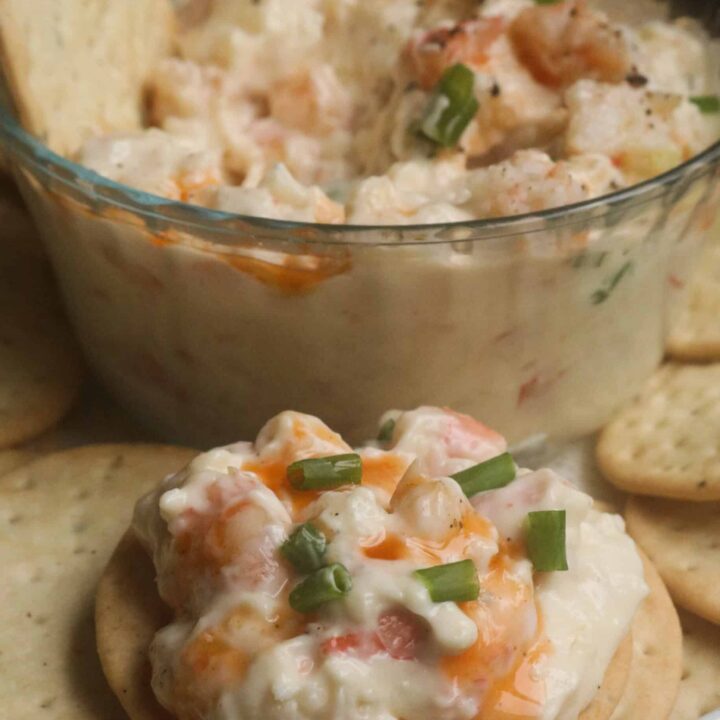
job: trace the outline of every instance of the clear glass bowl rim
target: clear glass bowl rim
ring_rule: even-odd
[[[0,144],[5,154],[19,162],[20,167],[28,167],[60,184],[76,198],[96,209],[110,207],[127,211],[140,218],[152,229],[168,228],[193,235],[220,246],[247,245],[248,240],[320,245],[363,246],[387,246],[488,241],[550,231],[568,226],[588,224],[661,198],[679,183],[684,185],[720,166],[720,141],[669,171],[648,180],[613,193],[573,204],[527,214],[469,221],[416,225],[340,225],[287,221],[229,213],[156,196],[106,178],[85,167],[54,152],[20,125],[5,103],[0,108]]]

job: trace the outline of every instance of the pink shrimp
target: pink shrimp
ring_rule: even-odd
[[[383,612],[379,617],[376,629],[372,632],[354,632],[332,637],[322,643],[321,650],[325,655],[350,654],[366,659],[381,654],[386,654],[396,660],[412,660],[416,659],[429,635],[429,629],[423,620],[409,611],[402,608],[397,608]]]
[[[206,489],[209,508],[201,510],[190,508],[172,522],[168,536],[163,540],[163,552],[166,558],[165,568],[159,578],[161,594],[174,608],[202,607],[207,599],[220,589],[227,587],[260,591],[276,594],[287,582],[287,569],[279,560],[277,549],[285,537],[284,522],[270,516],[267,510],[252,499],[251,493],[258,490],[260,483],[242,473],[220,477]]]
[[[479,66],[488,61],[488,49],[499,38],[506,26],[505,19],[498,17],[490,17],[465,21],[451,27],[441,27],[428,31],[408,44],[405,53],[413,75],[424,89],[430,89],[436,84],[445,69],[457,63]]]
[[[583,77],[610,83],[619,83],[627,77],[632,68],[630,53],[626,42],[620,31],[609,24],[604,15],[588,8],[585,0],[574,0],[567,2],[530,7],[520,13],[510,26],[509,35],[517,54],[539,83],[552,87],[566,87]]]
[[[492,429],[468,415],[456,412],[448,408],[443,409],[451,418],[444,440],[447,453],[451,457],[466,457],[482,461],[500,453],[506,449],[507,445],[505,438]]]

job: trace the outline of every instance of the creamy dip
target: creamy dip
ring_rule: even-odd
[[[177,55],[160,63],[148,86],[151,127],[140,134],[92,138],[80,152],[79,161],[107,177],[158,195],[246,215],[320,223],[379,224],[440,223],[519,214],[570,204],[610,192],[663,173],[704,149],[718,137],[718,113],[700,100],[717,89],[706,42],[684,21],[624,25],[584,0],[539,5],[532,0],[432,0],[218,0],[203,3],[179,34]],[[469,112],[462,117],[462,105],[447,88],[447,71],[460,66],[467,72]],[[447,122],[461,122],[456,138],[442,135]]]
[[[468,416],[427,406],[410,412],[390,412],[383,418],[381,440],[356,449],[363,473],[359,484],[340,484],[324,491],[298,489],[289,479],[295,461],[354,454],[344,440],[315,417],[287,411],[267,422],[254,443],[238,443],[206,452],[137,504],[134,527],[154,557],[160,595],[175,612],[175,620],[157,634],[150,650],[154,690],[160,702],[181,720],[450,720],[525,718],[573,720],[591,700],[646,591],[641,561],[620,517],[595,511],[591,499],[550,470],[519,471],[510,484],[467,497],[455,475],[505,453],[504,438]],[[299,569],[282,548],[303,523],[308,523],[328,541],[320,564],[340,563],[353,579],[350,591],[308,611],[299,611],[291,598],[310,571]],[[529,557],[528,512],[565,510],[567,571],[536,572]],[[414,572],[467,560],[480,586],[473,599],[432,601],[431,590]]]
[[[93,138],[81,158],[102,173],[145,190],[218,208],[287,219],[396,223],[382,230],[272,224],[165,210],[162,202],[103,202],[86,181],[73,195],[61,181],[47,184],[26,167],[26,187],[53,260],[71,316],[91,364],[117,397],[154,430],[191,444],[210,446],[253,435],[264,421],[288,406],[322,417],[354,443],[369,435],[382,408],[445,403],[488,421],[514,442],[542,433],[558,440],[596,431],[630,397],[662,360],[670,306],[683,291],[690,259],[715,217],[720,192],[711,161],[687,167],[662,185],[610,206],[601,203],[586,212],[482,229],[460,226],[406,228],[400,224],[515,214],[583,199],[661,172],[704,146],[716,115],[705,114],[689,99],[712,91],[705,44],[687,22],[658,20],[664,3],[615,0],[607,21],[589,5],[536,5],[528,0],[428,2],[356,0],[190,2],[197,12],[178,36],[178,54],[160,65],[149,88],[155,126],[134,136]],[[427,142],[406,131],[429,101],[436,86],[399,80],[423,62],[461,52],[472,39],[487,39],[487,52],[467,57],[479,110],[455,147],[429,153]],[[541,72],[515,46],[529,32],[527,17],[543,18],[545,31],[582,27],[601,62],[565,67],[559,79]],[[625,9],[635,14],[632,24],[617,24]]]

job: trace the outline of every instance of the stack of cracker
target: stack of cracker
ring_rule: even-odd
[[[641,392],[601,433],[597,448],[597,461],[605,477],[616,487],[631,494],[624,511],[629,532],[654,563],[681,612],[684,640],[683,677],[671,720],[694,720],[720,707],[720,239],[707,246],[692,284],[678,324],[672,331],[668,350],[672,359],[658,371]]]

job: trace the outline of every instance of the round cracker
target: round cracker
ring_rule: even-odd
[[[170,621],[170,613],[158,596],[154,580],[155,574],[151,561],[131,530],[122,539],[111,559],[99,585],[96,601],[96,629],[98,650],[106,677],[131,720],[169,720],[172,716],[158,704],[150,686],[151,670],[148,658],[148,649],[156,632]],[[634,657],[630,633],[618,648],[595,698],[580,716],[580,720],[608,720],[618,702],[624,695],[633,660],[644,663],[644,658]],[[654,605],[648,606],[647,601],[641,610],[649,606],[655,620]],[[679,681],[679,650],[677,676]],[[657,589],[651,584],[651,591]]]
[[[681,612],[680,617],[683,634],[683,670],[679,693],[670,720],[696,720],[707,713],[720,708],[720,628],[686,612]]]
[[[621,489],[637,494],[688,500],[693,502],[720,500],[720,446],[717,440],[720,435],[720,364],[700,366],[687,366],[667,364],[656,373],[641,392],[601,433],[597,449],[598,464],[608,480]]]
[[[626,519],[628,530],[654,562],[675,601],[683,607],[711,622],[720,624],[720,503],[682,503],[650,498],[630,498],[626,508]]]
[[[605,673],[603,681],[590,705],[580,713],[578,720],[609,720],[621,699],[628,681],[631,666],[633,659],[633,652],[632,631],[625,636],[618,648],[612,660]]]
[[[95,588],[119,535],[128,524],[135,499],[166,475],[185,465],[196,452],[176,447],[141,445],[104,445],[80,448],[43,457],[0,478],[0,566],[2,570],[0,594],[0,715],[9,718],[43,720],[127,720],[105,683],[95,649],[93,610]]]
[[[632,627],[633,649],[633,658],[627,683],[620,701],[611,716],[611,720],[637,720],[641,718],[656,720],[665,720],[671,712],[678,693],[682,669],[682,636],[677,612],[659,574],[648,558],[640,551],[644,566],[645,578],[649,588],[649,593],[636,614]]]
[[[0,451],[0,476],[4,475],[11,471],[28,463],[36,457],[36,453],[29,450],[21,449],[14,449],[10,450]]]
[[[673,325],[668,341],[668,353],[674,357],[683,360],[698,361],[720,360],[720,244],[715,237],[704,249],[676,322]]]
[[[49,266],[37,253],[32,241],[23,246],[20,232],[12,228],[3,228],[0,232],[0,306],[3,310],[0,318],[0,449],[23,442],[44,432],[64,416],[77,396],[83,372],[81,357],[60,309]]]

